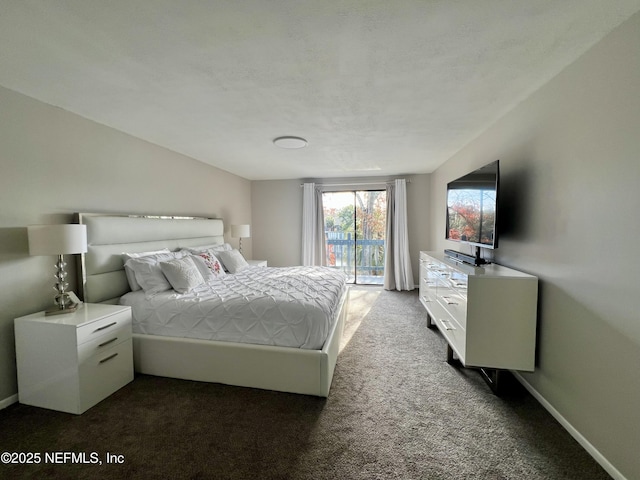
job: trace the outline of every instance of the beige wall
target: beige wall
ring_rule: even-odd
[[[252,181],[251,186],[252,212],[253,223],[252,227],[253,253],[255,259],[267,260],[269,266],[275,267],[301,265],[302,190],[300,180],[276,180],[274,181]]]
[[[55,257],[30,257],[28,253],[26,225],[71,222],[73,212],[163,213],[222,217],[228,223],[251,223],[250,182],[241,178],[45,104],[0,87],[0,306],[0,406],[4,406],[17,393],[13,325],[13,319],[48,307],[53,298],[54,270]],[[242,247],[250,258],[251,244],[249,239]],[[71,257],[67,268],[73,278],[74,262]],[[229,239],[236,246],[238,239]]]
[[[497,262],[540,276],[538,367],[534,374],[524,374],[525,380],[581,435],[627,479],[640,478],[638,451],[640,441],[640,316],[637,304],[640,295],[640,257],[634,244],[640,233],[640,13],[636,15],[466,147],[432,175],[432,245],[438,250],[458,246],[443,239],[445,183],[477,166],[500,158],[502,175],[501,230],[500,246],[495,252]]]
[[[302,196],[301,180],[256,181],[252,182],[252,202],[254,253],[255,258],[266,259],[270,266],[286,266],[299,265],[301,261]],[[418,271],[419,251],[428,249],[430,211],[428,207],[430,188],[429,175],[409,175],[405,177],[410,181],[407,188],[410,254],[414,276],[417,280]],[[318,183],[344,183],[346,186],[333,189],[349,189],[348,182],[354,182],[353,188],[364,188],[360,183],[364,181],[383,181],[387,180],[374,178],[364,179],[355,178],[343,179],[314,179]]]

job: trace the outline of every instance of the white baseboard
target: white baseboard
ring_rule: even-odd
[[[516,371],[511,371],[517,379],[529,392],[571,435],[604,469],[614,480],[627,480],[590,442],[568,421],[529,383]]]
[[[11,396],[4,399],[0,400],[0,410],[6,408],[14,403],[18,402],[18,394],[15,394]]]

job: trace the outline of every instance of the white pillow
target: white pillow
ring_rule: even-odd
[[[235,249],[234,250],[218,252],[217,254],[220,259],[228,271],[233,274],[245,268],[249,265],[239,251]]]
[[[159,264],[159,260],[153,255],[128,260],[125,265],[129,267],[134,272],[136,281],[145,292],[145,296],[149,297],[161,292],[172,289],[172,287],[164,275]],[[175,257],[167,256],[164,260],[169,261],[175,259]]]
[[[161,270],[175,291],[179,293],[187,293],[199,285],[204,284],[204,279],[190,255],[182,258],[164,262],[159,262]]]
[[[141,288],[137,281],[136,281],[134,272],[132,271],[130,267],[127,267],[126,263],[129,259],[155,255],[160,254],[166,254],[170,253],[169,248],[165,248],[160,250],[147,252],[121,253],[124,265],[125,271],[130,287],[131,291],[137,291],[141,289]]]
[[[204,265],[205,271],[203,276],[207,282],[213,279],[226,274],[223,265],[213,253],[210,249],[193,255],[195,259],[199,260],[196,264],[201,272],[203,274],[202,265]]]

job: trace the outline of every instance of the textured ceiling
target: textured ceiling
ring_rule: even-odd
[[[640,8],[640,0],[468,0],[464,1],[390,0],[239,0],[235,1],[169,0],[1,0],[0,5],[0,85],[249,179],[270,179],[391,175],[431,172]],[[281,150],[272,144],[273,137],[294,134],[308,139],[308,147],[298,150]]]

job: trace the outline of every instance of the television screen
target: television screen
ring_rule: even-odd
[[[496,229],[499,174],[499,161],[495,161],[464,176],[451,182],[447,186],[447,214],[446,239],[487,248],[497,248],[497,234]]]

